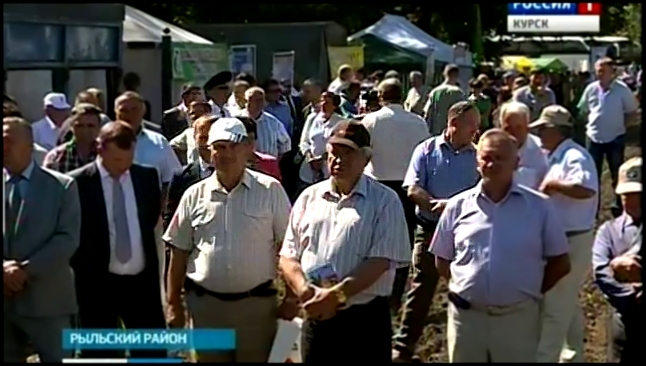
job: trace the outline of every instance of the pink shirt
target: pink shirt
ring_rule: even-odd
[[[272,176],[281,182],[281,175],[279,167],[278,160],[274,157],[270,155],[257,152],[254,152],[255,156],[256,156],[255,169],[263,173]]]

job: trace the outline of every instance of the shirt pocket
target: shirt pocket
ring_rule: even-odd
[[[272,224],[273,222],[271,210],[260,207],[255,207],[245,207],[243,211],[244,221],[239,224],[244,225],[239,229],[244,231],[245,240],[259,242],[265,241],[270,238],[274,241],[273,229]]]
[[[216,210],[213,209],[206,206],[201,206],[196,209],[191,221],[191,226],[193,230],[193,241],[197,249],[202,252],[206,251],[210,251],[210,249],[215,243],[217,234],[216,219]]]

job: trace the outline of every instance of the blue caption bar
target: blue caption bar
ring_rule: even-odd
[[[577,3],[510,3],[508,6],[508,15],[578,15],[578,8]]]
[[[102,350],[106,349],[119,350],[171,350],[175,351],[182,350],[235,350],[236,344],[234,330],[208,330],[204,329],[196,330],[121,330],[87,329],[85,330],[63,330],[63,349],[70,350],[82,349],[93,350]]]

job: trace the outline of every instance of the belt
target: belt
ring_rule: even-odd
[[[217,298],[224,301],[237,301],[251,297],[267,297],[274,296],[278,293],[271,280],[253,288],[249,291],[240,293],[220,293],[208,290],[192,281],[187,279],[185,286],[186,292],[194,292],[199,297],[207,295]]]
[[[584,230],[579,230],[567,231],[566,233],[566,237],[572,237],[590,232],[593,229],[588,229]]]
[[[448,300],[457,308],[463,310],[473,310],[486,313],[492,315],[503,315],[511,313],[523,308],[527,304],[531,301],[523,301],[516,303],[508,305],[485,305],[481,304],[473,303],[461,297],[453,292],[449,292],[448,296]]]

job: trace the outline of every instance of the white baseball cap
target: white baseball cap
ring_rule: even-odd
[[[235,143],[240,143],[247,137],[246,126],[237,118],[226,117],[217,119],[212,125],[210,129],[207,144],[210,145],[217,141],[229,141]]]
[[[44,107],[52,107],[61,110],[70,109],[71,107],[67,101],[66,95],[62,93],[48,93],[44,98]]]

